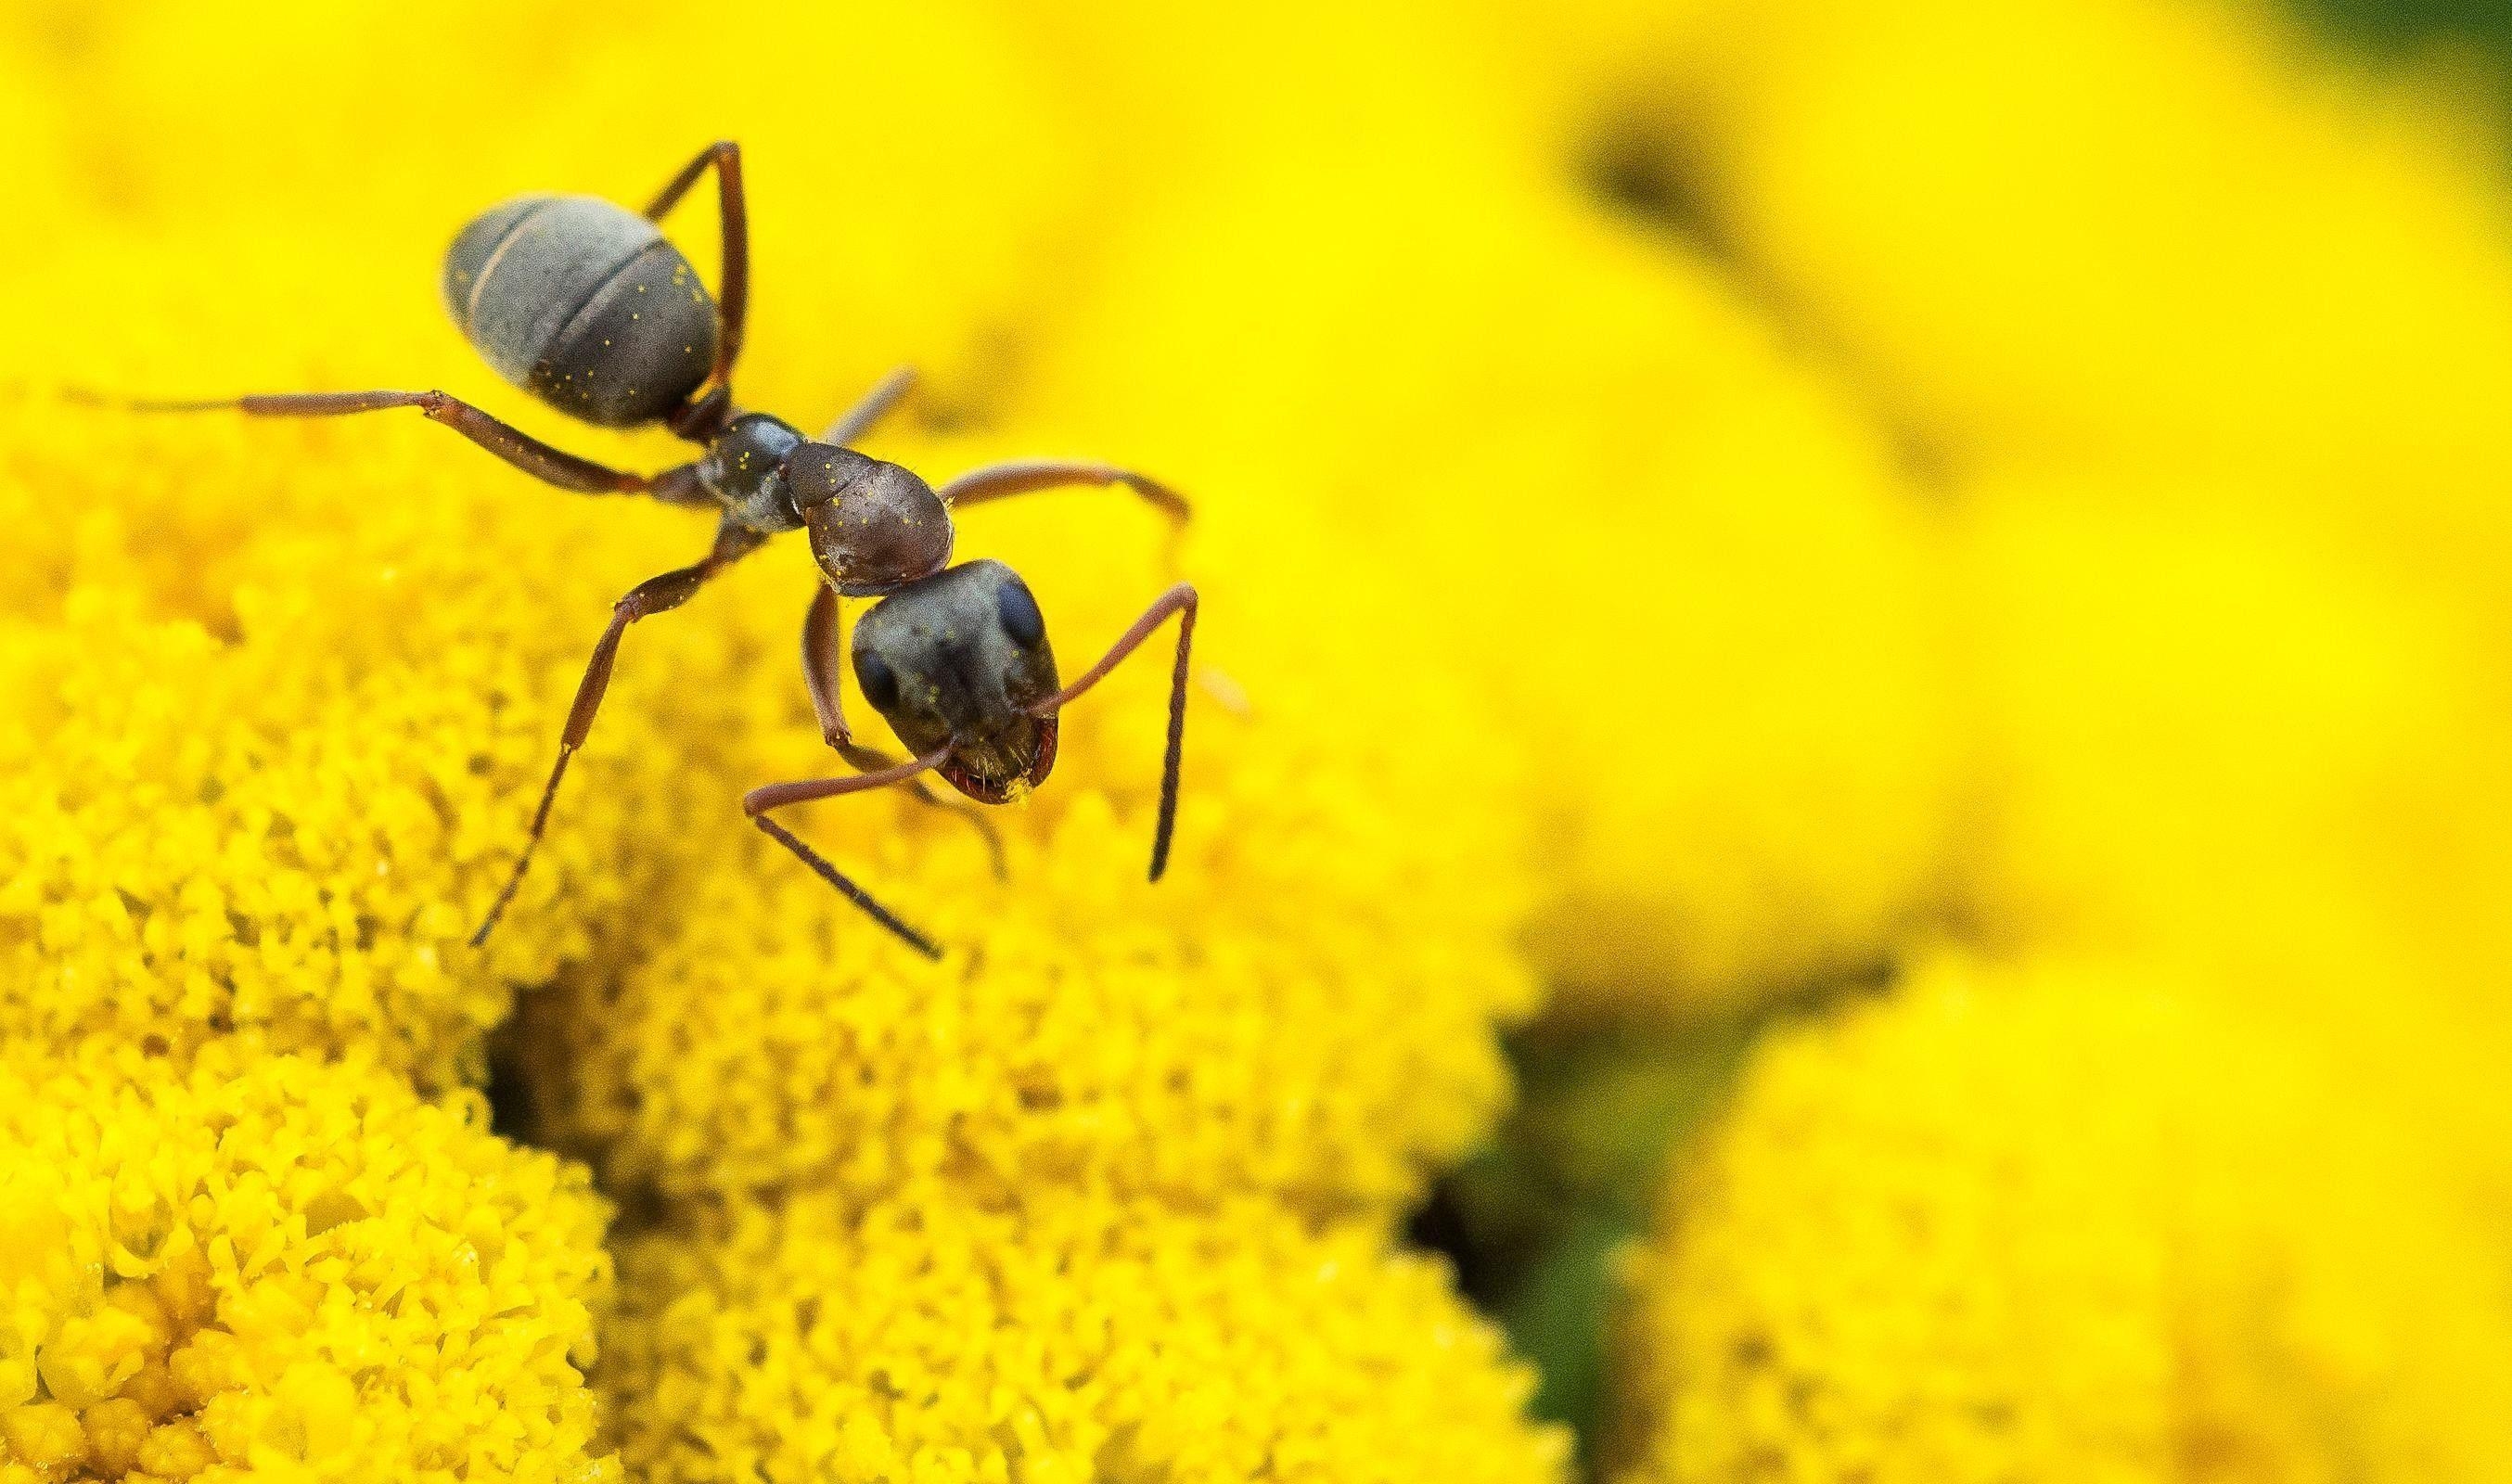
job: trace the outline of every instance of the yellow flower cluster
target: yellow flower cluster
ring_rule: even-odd
[[[2033,1478],[2468,1480],[2498,1477],[2512,1385],[2493,1238],[2432,1180],[2422,1132],[2357,1095],[2353,1070],[2168,976],[2093,960],[2010,969],[1946,957],[1920,967],[1890,1000],[1786,1033],[1765,1046],[1719,1133],[1668,1192],[1663,1245],[1633,1263],[1642,1305],[1629,1324],[1625,1432],[1630,1484],[1750,1477],[1952,1481]]]
[[[360,1048],[433,1088],[480,1078],[480,1037],[509,1007],[501,976],[584,950],[592,930],[634,898],[641,862],[624,844],[658,809],[611,761],[617,747],[654,746],[655,671],[622,676],[616,720],[570,798],[547,872],[486,959],[462,943],[513,857],[585,641],[536,613],[601,612],[609,584],[595,573],[481,549],[512,502],[451,467],[396,477],[378,460],[389,449],[425,449],[422,430],[278,432],[211,423],[113,425],[48,406],[6,412],[17,462],[0,503],[24,539],[0,664],[14,704],[0,714],[0,916],[14,930],[0,934],[0,1034],[60,1047],[102,1035],[182,1054],[212,1035],[243,1032],[281,1049],[332,1055]],[[560,508],[537,527],[583,553],[635,554],[662,543],[611,534],[595,512]],[[681,644],[682,676],[705,676],[711,657]],[[93,443],[107,435],[123,456],[98,467]],[[549,910],[563,888],[583,915]]]
[[[1334,745],[1342,724],[1432,700],[1419,685],[1365,696],[1263,638],[1262,619],[1213,597],[1212,674],[1248,698],[1242,715],[1204,690],[1196,696],[1181,836],[1163,882],[1143,882],[1165,666],[1144,666],[1068,716],[1056,778],[1004,826],[1008,880],[997,880],[976,831],[903,799],[857,800],[800,814],[805,832],[846,852],[874,890],[966,956],[935,968],[899,952],[788,856],[732,819],[687,832],[668,891],[675,914],[623,957],[577,965],[526,1010],[520,1038],[548,1138],[597,1156],[613,1184],[686,1194],[824,1188],[882,1192],[908,1176],[947,1173],[996,1191],[1059,1181],[1199,1200],[1236,1192],[1272,1192],[1313,1211],[1393,1210],[1479,1135],[1507,1092],[1491,1025],[1528,1005],[1533,984],[1503,939],[1527,894],[1504,874],[1505,840],[1486,812],[1439,819],[1437,792],[1385,773],[1376,744]],[[1159,590],[1148,533],[1128,543],[1121,518],[1057,511],[1131,560],[1065,556],[1035,580],[1048,613],[1085,634],[1113,633],[1137,596]],[[787,715],[755,779],[820,772],[816,733]],[[1468,727],[1445,722],[1409,759],[1431,759]],[[1245,591],[1205,578],[1207,594]]]
[[[1048,1189],[998,1207],[947,1186],[919,1185],[858,1210],[818,1197],[739,1212],[715,1241],[631,1240],[622,1251],[623,1318],[604,1379],[621,1417],[623,1462],[657,1484],[728,1477],[778,1481],[1027,1480],[1515,1481],[1558,1476],[1567,1439],[1552,1431],[1496,1432],[1485,1420],[1516,1412],[1532,1380],[1503,1362],[1498,1333],[1454,1299],[1441,1264],[1389,1253],[1375,1230],[1344,1224],[1315,1230],[1269,1201],[1235,1200],[1197,1212],[1158,1202],[1117,1203]]]
[[[2492,990],[2512,946],[2496,905],[2512,882],[2512,798],[2495,763],[2512,732],[2496,650],[2508,543],[2499,495],[2512,446],[2495,409],[2511,394],[2512,227],[2499,208],[2503,182],[2447,77],[2342,72],[2250,9],[2101,0],[1827,4],[1761,17],[1705,3],[1652,22],[1663,134],[1723,238],[1840,348],[1845,367],[1960,476],[1962,569],[1986,768],[1987,826],[1966,863],[1978,919],[1994,941],[2121,945],[2203,965],[2249,1002],[2308,1010],[2351,1041],[2391,1039],[2384,1075],[2420,1097],[2484,1065],[2508,1029]],[[2418,1072],[2437,1059],[2469,1063],[2442,1079]]]
[[[594,1359],[594,1315],[608,1300],[612,1265],[601,1242],[607,1210],[579,1167],[497,1140],[476,1093],[431,1104],[391,1074],[365,1063],[325,1064],[213,1045],[190,1070],[101,1039],[64,1059],[15,1049],[0,1059],[0,1481],[504,1479],[584,1484],[617,1477],[615,1460],[594,1457],[595,1403],[577,1369]]]
[[[1747,1017],[1960,931],[1987,955],[1923,965],[1887,992],[1782,1024],[1686,1158],[1635,1299],[1618,1388],[1629,1484],[1725,1477],[2484,1477],[2512,1412],[2502,1237],[2512,1125],[2488,1076],[2512,1041],[2494,991],[2512,946],[2512,716],[2493,637],[2511,540],[2512,252],[2460,126],[2379,83],[2334,78],[2261,21],[2157,0],[1294,0],[1242,15],[1151,0],[731,8],[447,0],[428,19],[283,0],[240,32],[232,16],[174,0],[0,20],[0,141],[44,230],[0,239],[13,358],[0,370],[0,1484],[229,1476],[1046,1483],[1560,1479],[1559,1430],[1529,1424],[1532,1376],[1394,1230],[1433,1173],[1472,1150],[1509,1095],[1498,1035],[1538,1009],[1583,1034],[1740,1035]],[[1055,777],[1033,800],[986,812],[997,842],[899,790],[793,810],[789,823],[948,953],[913,957],[741,819],[742,790],[839,770],[794,674],[815,578],[798,541],[633,634],[531,876],[485,953],[464,943],[521,845],[568,701],[608,604],[705,548],[706,523],[537,488],[416,418],[139,418],[81,404],[77,387],[168,394],[437,385],[607,461],[652,469],[687,453],[658,433],[597,434],[499,387],[446,324],[431,289],[448,234],[470,214],[526,189],[640,199],[704,141],[745,145],[755,271],[742,401],[811,426],[913,360],[923,382],[868,445],[922,473],[1025,453],[1104,457],[1154,472],[1194,496],[1176,540],[1129,496],[1079,490],[968,512],[958,555],[1001,557],[1030,580],[1077,674],[1170,581],[1202,596],[1182,809],[1166,880],[1144,881],[1165,701],[1164,639],[1067,714]],[[524,1133],[579,1157],[634,1214],[614,1298],[585,1169],[487,1129],[496,1048]],[[670,224],[711,276],[711,192]]]
[[[1666,1245],[1634,1264],[1643,1302],[1630,1334],[1631,1481],[1845,1476],[1872,1479],[2492,1479],[2501,1467],[2512,1402],[2512,1345],[2491,1302],[2500,1289],[2468,1211],[2438,1195],[2415,1130],[2356,1096],[2350,1074],[2261,1018],[2231,1013],[2167,975],[2092,960],[2007,969],[1943,958],[1917,970],[1892,1000],[1785,1035],[1764,1050],[1722,1129],[1668,1194]]]
[[[816,1452],[829,1410],[874,1394],[845,1440],[915,1455],[919,1482],[1107,1468],[1173,1478],[1470,1476],[1544,1481],[1565,1468],[1564,1438],[1522,1418],[1529,1382],[1427,1263],[1391,1255],[1400,1205],[1481,1134],[1507,1091],[1493,1030],[1532,1008],[1537,979],[1513,941],[1539,891],[1518,783],[1526,756],[1408,586],[1372,582],[1299,452],[1227,479],[1154,443],[1021,408],[1069,278],[1103,250],[1078,100],[1035,43],[977,5],[712,17],[856,78],[841,122],[818,88],[645,89],[630,80],[687,55],[687,17],[651,7],[584,38],[579,8],[458,3],[414,33],[399,16],[281,7],[242,48],[228,20],[172,4],[95,18],[73,44],[34,52],[32,126],[83,167],[59,183],[70,232],[8,263],[62,350],[1,408],[0,515],[28,533],[28,559],[0,573],[1,707],[0,1036],[63,1055],[111,1042],[250,1088],[262,1068],[338,1058],[465,1106],[519,984],[535,987],[509,1034],[532,1125],[659,1220],[601,1375],[608,1437],[653,1477],[723,1477],[725,1439],[844,1470],[874,1456]],[[742,822],[742,788],[832,770],[792,658],[811,573],[792,543],[751,560],[679,614],[638,627],[528,883],[485,957],[462,946],[521,841],[575,676],[611,598],[703,549],[705,527],[682,513],[540,490],[412,417],[322,424],[134,419],[67,406],[61,386],[197,396],[256,387],[441,386],[586,454],[648,468],[683,455],[658,438],[590,435],[517,405],[440,321],[432,262],[451,226],[507,192],[574,187],[633,201],[718,135],[744,142],[756,247],[744,402],[816,422],[902,359],[927,371],[912,414],[872,444],[934,476],[1016,452],[1112,455],[1176,480],[1199,505],[1181,552],[1122,494],[1049,496],[969,516],[960,553],[1009,559],[1036,586],[1070,675],[1183,571],[1204,590],[1178,849],[1157,889],[1144,883],[1166,666],[1137,660],[1068,716],[1055,778],[1022,807],[995,811],[1006,871],[964,819],[887,795],[794,810],[794,827],[951,951],[938,967],[911,957]],[[983,1338],[944,1327],[763,1364],[750,1344],[810,1304],[850,1324],[922,1269],[947,1325],[966,1284],[1000,1280],[1006,1306]],[[552,1439],[513,1456],[520,1476],[557,1476],[577,1460]],[[711,214],[693,206],[673,228],[711,271]],[[886,1396],[914,1354],[943,1397]],[[1106,1364],[1106,1387],[1073,1390],[1075,1356]]]
[[[2500,308],[2512,282],[2501,184],[2448,87],[2339,72],[2250,8],[2085,0],[1748,7],[1710,1],[1555,7],[1504,61],[1556,150],[1619,149],[1662,214],[1715,244],[1916,449],[1945,487],[1978,796],[1961,855],[1967,930],[2013,964],[1936,963],[1875,1004],[1781,1034],[1668,1193],[1663,1233],[1636,1265],[1622,1394],[1629,1476],[2491,1478],[2500,1471],[2511,1388],[2500,1220],[2512,1193],[2499,1096],[2512,809],[2499,762],[2512,723],[2498,659],[2511,364]]]
[[[505,977],[589,944],[600,922],[543,911],[483,958],[460,944],[505,867],[581,650],[575,638],[516,620],[537,604],[600,605],[608,585],[588,571],[485,563],[475,544],[506,503],[457,470],[378,467],[376,450],[434,449],[425,429],[266,429],[110,418],[60,402],[17,385],[0,408],[0,508],[16,536],[0,598],[0,1267],[6,1289],[0,1470],[13,1484],[83,1478],[613,1478],[585,1367],[610,1285],[605,1212],[583,1170],[495,1138],[478,1094],[484,1034],[509,1007]],[[128,314],[86,329],[89,350],[119,371],[77,379],[156,390],[210,381],[216,346],[261,343],[299,268],[261,261],[243,238],[208,250],[233,277],[224,299],[150,280],[166,255],[93,223],[15,273],[56,308],[46,343],[69,340],[88,309],[123,293]],[[575,894],[619,912],[650,873],[598,864],[640,812],[612,763],[597,757],[577,839],[552,841]],[[586,511],[574,534],[583,553],[638,551],[634,520],[610,528]],[[633,675],[621,683],[650,704],[663,686]],[[485,619],[486,594],[514,607]]]

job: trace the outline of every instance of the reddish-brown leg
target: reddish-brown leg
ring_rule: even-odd
[[[658,222],[687,193],[710,165],[715,168],[719,184],[722,254],[721,280],[718,291],[718,341],[711,378],[720,386],[727,386],[743,341],[746,320],[749,270],[746,203],[739,146],[732,140],[720,140],[701,150],[647,207],[644,215]]]
[[[528,832],[528,839],[509,878],[470,942],[475,949],[486,942],[518,890],[545,830],[554,801],[572,756],[585,741],[607,691],[624,634],[635,621],[681,606],[710,579],[765,542],[765,537],[726,519],[720,527],[714,549],[699,563],[655,576],[638,585],[615,604],[611,619],[595,647],[579,684],[563,734],[560,750]]]
[[[440,391],[374,390],[332,393],[255,394],[236,398],[191,401],[130,401],[119,405],[137,412],[232,410],[257,416],[323,417],[416,407],[430,419],[446,425],[519,470],[559,488],[585,493],[656,493],[681,503],[693,484],[693,466],[680,466],[654,478],[617,470],[565,451],[533,438],[472,406]]]
[[[793,853],[822,879],[880,924],[930,959],[942,957],[938,946],[899,918],[801,840],[768,816],[768,811],[795,803],[857,793],[909,781],[939,765],[949,755],[947,746],[917,760],[850,776],[805,780],[765,786],[744,796],[743,807],[755,825]]]
[[[1183,496],[1144,475],[1103,464],[1062,460],[1015,460],[985,466],[962,474],[941,487],[938,491],[946,503],[959,508],[1024,493],[1059,488],[1125,486],[1182,527],[1191,517],[1191,507]]]
[[[1158,881],[1164,871],[1172,838],[1179,794],[1191,644],[1198,608],[1197,591],[1190,584],[1180,583],[1161,595],[1092,668],[1054,695],[1028,708],[1033,716],[1052,716],[1095,685],[1137,647],[1172,613],[1181,615],[1173,671],[1160,798],[1149,879]]]
[[[896,765],[897,760],[879,750],[855,742],[843,715],[841,669],[844,650],[841,598],[823,582],[817,586],[804,626],[802,655],[807,688],[826,742],[853,767],[868,773]],[[921,778],[907,784],[912,794],[921,803],[962,816],[979,832],[987,844],[997,880],[1008,879],[1007,857],[999,831],[974,803],[938,797]]]

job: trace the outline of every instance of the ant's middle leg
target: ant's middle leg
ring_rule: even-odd
[[[806,684],[825,741],[850,765],[867,774],[896,766],[899,761],[854,740],[844,716],[840,684],[843,625],[840,596],[824,583],[818,584],[804,625],[802,654]],[[926,806],[959,814],[977,830],[988,845],[995,878],[1000,881],[1008,879],[1007,859],[1002,840],[993,821],[974,803],[941,798],[920,777],[907,782],[912,796]]]
[[[733,140],[718,140],[700,151],[649,204],[643,215],[658,222],[686,194],[711,164],[718,176],[722,246],[717,348],[711,375],[719,387],[727,387],[744,339],[749,277],[746,203],[739,145]]]
[[[947,505],[959,508],[1028,492],[1062,488],[1122,486],[1132,490],[1182,527],[1191,517],[1191,507],[1182,495],[1146,476],[1105,464],[1065,460],[1014,460],[984,466],[954,478],[937,490]]]
[[[139,412],[182,412],[232,410],[255,416],[325,417],[415,407],[428,418],[449,427],[519,470],[559,488],[581,493],[652,493],[677,503],[693,503],[687,496],[695,488],[693,466],[681,466],[653,478],[619,470],[567,452],[533,438],[482,410],[440,391],[375,391],[256,394],[234,398],[188,401],[138,400],[118,404]]]
[[[486,942],[521,885],[542,836],[557,793],[572,756],[586,739],[608,688],[623,635],[633,622],[683,605],[710,579],[765,542],[765,537],[726,519],[720,527],[713,550],[701,562],[647,579],[621,598],[586,667],[563,732],[559,754],[531,822],[525,846],[509,878],[470,943],[475,949]]]

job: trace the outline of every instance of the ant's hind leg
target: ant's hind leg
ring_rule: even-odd
[[[891,913],[808,845],[768,816],[769,811],[789,804],[857,793],[911,780],[940,764],[948,756],[947,746],[919,759],[874,771],[844,777],[805,780],[765,786],[745,794],[742,807],[759,829],[792,852],[818,876],[887,930],[929,958],[940,959],[940,948]]]
[[[763,543],[766,537],[726,520],[720,527],[714,548],[702,562],[652,577],[633,588],[614,605],[611,620],[597,644],[583,675],[563,732],[560,750],[531,822],[525,844],[509,878],[469,944],[481,947],[497,924],[527,874],[571,758],[586,739],[606,693],[626,629],[637,620],[674,609],[688,601],[710,579]]]
[[[711,164],[717,172],[722,244],[722,263],[717,296],[719,309],[717,347],[711,377],[721,387],[727,387],[745,333],[749,275],[746,202],[739,145],[733,140],[719,140],[699,152],[649,204],[643,215],[657,222],[682,199]]]
[[[865,773],[895,766],[898,760],[854,740],[844,719],[840,688],[843,623],[840,597],[824,583],[817,586],[804,626],[802,654],[806,684],[826,742],[850,765]],[[907,784],[911,793],[922,804],[961,815],[983,837],[988,848],[996,880],[1008,880],[1007,859],[1002,840],[994,823],[973,803],[941,798],[920,777]]]
[[[233,410],[255,416],[324,417],[414,407],[430,419],[447,426],[516,468],[555,487],[581,493],[632,493],[652,491],[669,498],[689,480],[685,466],[651,478],[611,468],[567,452],[531,437],[467,403],[434,390],[416,392],[376,390],[359,392],[258,394],[227,399],[189,401],[132,401],[113,404],[139,412],[180,412]]]
[[[1147,639],[1172,612],[1181,615],[1172,678],[1160,797],[1149,879],[1157,882],[1163,875],[1172,839],[1181,782],[1182,749],[1192,640],[1198,608],[1198,594],[1191,584],[1180,583],[1162,594],[1085,674],[1057,693],[1027,708],[1033,716],[1052,716],[1099,683]]]

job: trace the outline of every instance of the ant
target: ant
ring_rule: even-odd
[[[886,929],[930,958],[941,952],[769,815],[786,805],[906,783],[923,802],[948,807],[921,780],[931,771],[977,803],[999,804],[1047,778],[1056,757],[1060,712],[1106,677],[1172,614],[1180,618],[1150,879],[1164,873],[1178,803],[1190,648],[1199,601],[1191,583],[1171,586],[1080,679],[1061,686],[1041,613],[1022,578],[991,559],[952,566],[954,508],[1053,488],[1125,486],[1182,526],[1190,514],[1184,498],[1143,475],[1088,461],[1022,460],[981,466],[935,488],[911,470],[851,449],[913,386],[912,369],[894,371],[813,441],[777,416],[736,408],[730,391],[748,306],[748,231],[739,146],[722,140],[700,151],[639,215],[601,198],[534,194],[495,206],[460,229],[444,261],[445,301],[469,341],[502,377],[566,414],[607,428],[658,424],[704,449],[697,458],[650,476],[612,469],[547,445],[439,390],[264,394],[222,400],[127,403],[139,411],[237,410],[256,416],[331,416],[413,407],[525,473],[575,493],[648,495],[669,504],[722,511],[712,550],[700,561],[641,582],[618,601],[581,679],[522,853],[470,944],[485,945],[525,878],[569,761],[588,736],[629,626],[684,605],[711,579],[780,532],[805,529],[821,575],[802,630],[805,677],[824,737],[856,773],[768,785],[744,795],[749,819]],[[712,166],[720,187],[721,294],[712,299],[687,260],[656,225]],[[839,662],[844,598],[878,598],[854,628],[850,657],[861,691],[914,755],[903,762],[854,741],[841,707]],[[994,847],[1001,872],[1000,842],[982,815],[968,811]]]

